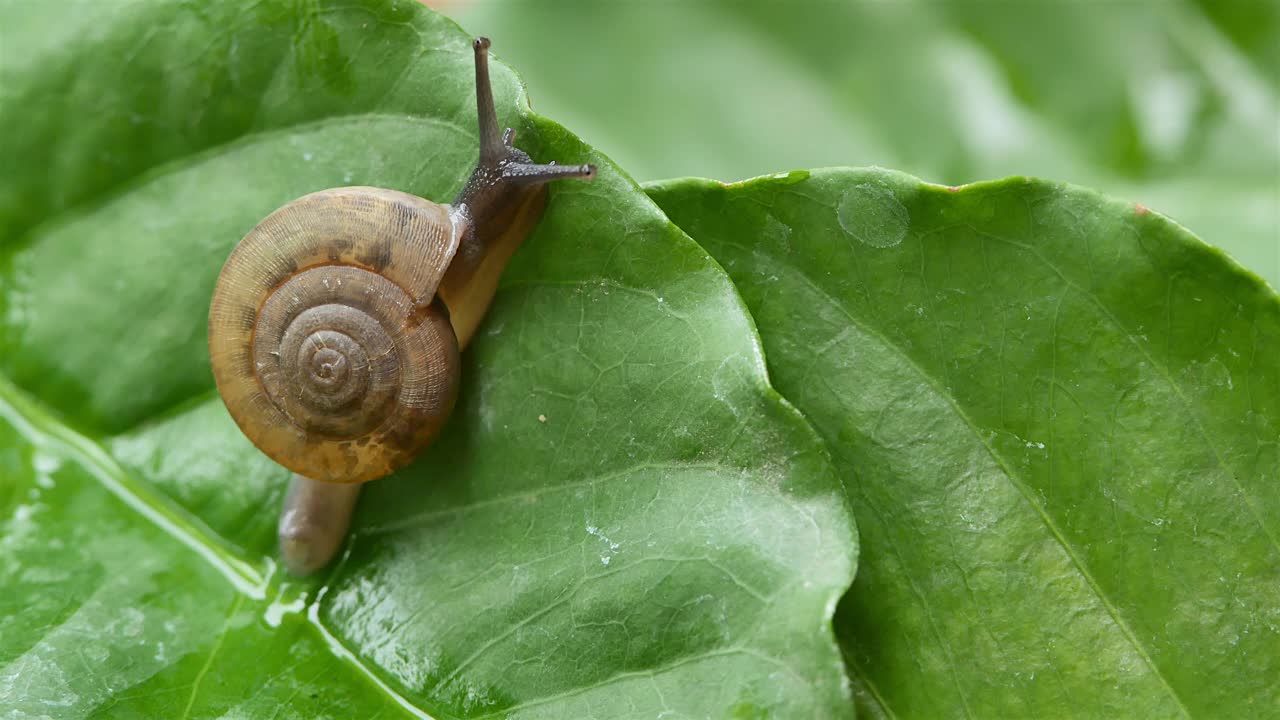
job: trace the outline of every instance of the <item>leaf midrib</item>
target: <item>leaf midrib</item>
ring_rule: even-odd
[[[227,544],[210,540],[213,536],[194,518],[157,493],[137,482],[98,444],[61,423],[48,411],[31,399],[6,376],[0,373],[0,416],[13,425],[28,441],[37,446],[57,446],[84,468],[109,492],[152,524],[202,557],[236,588],[238,592],[257,600],[265,599],[269,578],[265,578],[255,569],[236,555]]]
[[[201,524],[170,501],[129,476],[100,445],[62,424],[48,411],[26,396],[7,376],[0,374],[0,418],[11,424],[20,435],[37,447],[55,446],[88,472],[103,488],[162,532],[197,554],[226,579],[236,593],[238,607],[247,598],[256,602],[264,602],[275,569],[265,577],[238,557]],[[320,604],[328,588],[326,583],[306,609],[307,623],[336,658],[349,664],[369,682],[410,715],[421,720],[435,720],[391,686],[322,624],[319,617]]]

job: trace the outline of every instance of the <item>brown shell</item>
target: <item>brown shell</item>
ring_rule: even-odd
[[[268,216],[241,241],[224,266],[215,289],[209,320],[210,359],[218,389],[232,417],[253,443],[276,462],[311,479],[332,482],[365,482],[382,476],[407,463],[434,437],[450,413],[458,390],[458,345],[446,311],[434,294],[458,246],[447,208],[405,193],[365,186],[324,190],[297,199]]]

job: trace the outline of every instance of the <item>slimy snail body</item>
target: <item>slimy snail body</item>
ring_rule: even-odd
[[[375,187],[341,187],[308,194],[276,210],[247,234],[228,258],[215,289],[209,316],[210,361],[219,392],[235,422],[261,451],[294,473],[279,521],[280,549],[285,566],[294,574],[306,574],[326,565],[344,542],[361,483],[379,478],[408,463],[430,443],[448,418],[458,394],[460,351],[470,339],[493,298],[501,271],[536,222],[545,199],[544,183],[561,178],[593,179],[594,166],[538,165],[513,145],[514,131],[499,132],[487,66],[488,39],[474,41],[480,150],[476,169],[453,203],[445,206],[403,192]]]

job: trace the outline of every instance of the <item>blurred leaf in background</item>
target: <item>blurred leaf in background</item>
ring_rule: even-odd
[[[937,183],[960,184],[1014,175],[1032,175],[1084,185],[1147,205],[1176,219],[1276,286],[1280,284],[1280,4],[1266,0],[1152,0],[1118,3],[1067,0],[927,2],[704,0],[693,2],[583,2],[563,0],[451,0],[444,10],[470,30],[495,36],[503,58],[522,69],[536,108],[574,128],[641,181],[689,175],[731,180],[798,168],[878,165],[905,171]]]

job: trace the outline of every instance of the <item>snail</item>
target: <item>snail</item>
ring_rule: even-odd
[[[513,144],[515,131],[499,132],[488,70],[489,39],[481,37],[473,41],[480,145],[478,164],[452,205],[441,205],[397,190],[369,187],[341,187],[308,194],[277,209],[252,229],[232,251],[217,280],[209,315],[209,356],[218,392],[239,429],[266,455],[293,472],[277,530],[283,565],[298,576],[326,566],[344,542],[361,483],[379,478],[406,464],[431,442],[450,414],[459,390],[459,353],[473,335],[494,296],[501,271],[536,221],[545,202],[545,182],[563,178],[594,179],[594,165],[536,164]]]

